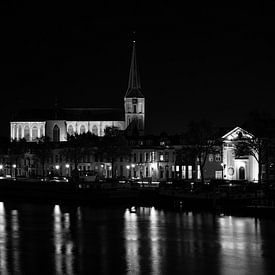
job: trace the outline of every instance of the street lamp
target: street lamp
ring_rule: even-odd
[[[14,170],[14,179],[16,176],[16,164],[13,164],[12,166]]]
[[[60,165],[55,165],[55,169],[57,170],[58,177],[60,175],[58,171],[59,171],[60,167]]]

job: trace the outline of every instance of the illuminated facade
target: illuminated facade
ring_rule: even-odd
[[[116,127],[121,130],[137,131],[140,135],[144,135],[145,119],[145,99],[141,91],[141,88],[136,57],[136,46],[134,40],[131,62],[128,86],[124,99],[124,110],[109,108],[57,108],[45,110],[25,110],[14,115],[13,121],[10,122],[10,139],[17,140],[24,138],[29,142],[35,141],[38,138],[46,136],[52,141],[57,142],[67,141],[67,135],[80,134],[90,132],[99,136],[103,136],[107,127]]]
[[[233,180],[241,180],[254,181],[258,181],[259,173],[259,166],[257,160],[252,156],[246,156],[236,157],[234,152],[234,148],[235,144],[239,141],[240,137],[244,137],[248,139],[254,138],[252,134],[239,127],[236,127],[231,131],[226,134],[222,137],[223,141],[222,152],[223,150],[223,159],[222,159],[224,179]]]

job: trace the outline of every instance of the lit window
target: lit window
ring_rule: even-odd
[[[69,135],[73,135],[74,132],[73,127],[74,126],[70,125],[68,127],[68,133]]]
[[[85,132],[85,126],[83,125],[81,125],[80,130],[80,134],[84,134]]]
[[[179,166],[177,164],[176,168],[176,172],[179,172]]]
[[[35,126],[33,126],[32,131],[32,138],[34,141],[37,137],[38,139],[38,128]]]
[[[197,165],[197,179],[201,179],[201,174],[200,165]]]
[[[190,164],[188,167],[188,179],[192,179],[192,167]]]
[[[208,156],[209,162],[213,162],[214,158],[213,159],[213,154],[209,154],[209,158]]]
[[[217,162],[221,162],[221,155],[220,154],[216,154],[215,157],[215,161]]]
[[[162,161],[164,161],[164,156],[162,152],[161,152],[159,156],[159,160]]]
[[[215,178],[218,179],[222,179],[222,171],[215,171]]]
[[[182,166],[182,179],[186,179],[186,166],[184,166],[186,165]]]

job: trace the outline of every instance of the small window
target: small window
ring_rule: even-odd
[[[221,155],[220,154],[216,154],[215,157],[215,161],[217,162],[221,162]]]
[[[58,126],[56,124],[53,128],[53,141],[55,142],[59,142],[60,140],[60,130]]]
[[[169,152],[165,152],[165,161],[168,162],[169,160]]]
[[[85,126],[83,125],[81,125],[80,130],[80,134],[84,134],[85,132]]]
[[[214,158],[213,159],[213,154],[209,154],[209,158],[208,156],[209,162],[213,162]]]
[[[74,132],[73,127],[74,126],[70,125],[68,127],[68,133],[70,136],[73,135]]]

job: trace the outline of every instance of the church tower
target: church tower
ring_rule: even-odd
[[[131,62],[129,78],[128,87],[127,91],[124,98],[125,117],[126,129],[132,131],[132,132],[137,131],[139,135],[144,135],[145,119],[145,99],[141,91],[141,87],[140,82],[136,57],[136,43],[137,42],[133,41],[133,46]]]

